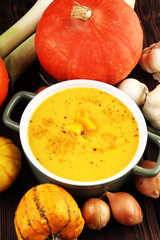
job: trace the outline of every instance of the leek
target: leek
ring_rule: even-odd
[[[3,59],[5,65],[8,73],[11,79],[12,83],[13,86],[15,82],[22,73],[23,73],[31,66],[37,61],[38,57],[36,52],[34,38],[35,40],[35,34],[33,34],[26,40],[11,52],[7,57]]]
[[[35,32],[37,26],[39,21],[41,18],[44,11],[50,4],[53,0],[38,0],[26,14],[0,36],[0,55],[3,59],[5,57],[12,51],[28,37]]]

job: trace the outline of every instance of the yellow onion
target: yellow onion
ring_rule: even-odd
[[[131,195],[129,193],[123,192],[116,192],[114,193],[110,192],[106,192],[106,195],[109,200],[109,202],[111,209],[112,214],[115,219],[120,223],[127,226],[130,226],[138,224],[142,222],[143,216],[142,210],[139,204],[135,198]]]
[[[82,215],[84,219],[85,223],[87,227],[93,230],[99,230],[104,227],[106,226],[109,221],[111,215],[110,210],[110,208],[106,202],[98,198],[91,198],[87,200],[86,200],[83,205],[81,211],[82,211]]]
[[[148,177],[136,176],[134,178],[134,183],[137,190],[143,194],[149,197],[156,199],[159,197],[160,191],[160,173],[154,177],[146,178]],[[150,169],[154,167],[156,163],[156,162],[149,160],[144,160],[140,165],[141,167]]]

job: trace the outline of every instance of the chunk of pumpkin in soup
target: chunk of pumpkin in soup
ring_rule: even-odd
[[[113,176],[125,168],[130,162],[136,153],[139,141],[139,131],[137,123],[131,111],[119,100],[106,92],[92,88],[71,88],[57,93],[48,98],[43,102],[39,106],[32,115],[28,128],[28,137],[31,150],[36,158],[44,167],[58,176],[72,180],[81,181],[92,181],[104,179]]]

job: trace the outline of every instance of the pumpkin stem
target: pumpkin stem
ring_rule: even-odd
[[[51,237],[50,236],[48,240],[50,239],[51,240],[61,240],[60,236],[58,235],[60,234],[52,234]]]
[[[92,14],[92,13],[91,9],[85,6],[79,5],[77,6],[73,6],[71,14],[71,17],[77,19],[85,21],[87,21],[91,18]]]
[[[60,238],[56,236],[52,239],[55,240],[60,240]]]

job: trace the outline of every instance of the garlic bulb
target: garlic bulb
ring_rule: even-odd
[[[160,130],[160,83],[153,91],[149,92],[146,98],[146,99],[145,103],[142,109],[143,114],[147,121],[148,120],[152,126],[158,130]]]
[[[136,79],[132,78],[130,78],[123,80],[118,86],[118,88],[124,92],[135,101],[135,102],[140,108],[144,103],[146,98],[146,94],[147,95],[149,91],[147,86]]]
[[[135,0],[126,0],[124,1],[128,4],[134,9],[135,5]]]
[[[139,61],[139,64],[143,70],[149,73],[152,73],[153,78],[158,81],[160,82],[160,42],[159,42],[151,45],[143,50],[141,57]]]

